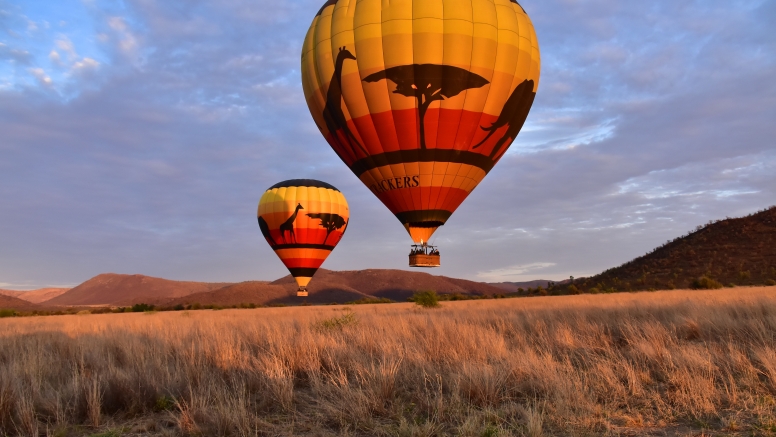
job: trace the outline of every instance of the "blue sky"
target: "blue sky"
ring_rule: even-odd
[[[324,267],[332,269],[406,268],[409,239],[400,224],[342,164],[320,135],[307,110],[300,85],[299,60],[302,38],[323,1],[77,0],[0,2],[0,287],[18,289],[77,284],[101,272],[138,273],[175,279],[211,281],[271,280],[287,273],[261,237],[254,215],[261,192],[279,180],[301,177],[318,178],[340,187],[351,205],[352,225]],[[524,130],[499,164],[434,238],[442,250],[443,267],[432,273],[486,281],[507,281],[589,275],[625,262],[709,220],[744,215],[776,203],[776,32],[776,1],[622,1],[527,0],[521,3],[534,21],[542,52],[542,74],[537,98]]]

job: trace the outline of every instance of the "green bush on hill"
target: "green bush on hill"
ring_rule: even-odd
[[[152,305],[147,304],[143,303],[139,303],[132,306],[131,311],[134,312],[140,312],[153,311],[155,307]]]
[[[720,289],[724,286],[719,282],[713,279],[706,276],[702,276],[692,282],[690,288],[695,289]]]

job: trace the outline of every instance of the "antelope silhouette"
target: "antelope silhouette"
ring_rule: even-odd
[[[290,237],[293,238],[293,242],[296,243],[296,240],[293,225],[298,213],[299,209],[304,209],[300,203],[296,207],[294,212],[289,219],[288,219],[282,224],[281,224],[279,228],[283,237],[285,243],[289,243],[285,236],[286,232],[290,232]]]
[[[345,47],[340,47],[335,63],[335,70],[328,87],[326,103],[323,113],[324,120],[333,140],[339,147],[344,149],[345,145],[340,139],[337,131],[342,130],[345,139],[348,145],[355,156],[354,142],[366,156],[368,153],[355,137],[348,127],[346,118],[342,109],[342,91],[341,80],[343,63],[347,59],[356,60],[356,57]]]
[[[503,136],[498,141],[491,152],[490,158],[495,160],[506,141],[510,139],[514,140],[523,126],[531,107],[535,97],[533,80],[525,80],[519,85],[514,90],[506,102],[497,120],[488,127],[479,126],[483,130],[488,131],[486,137],[471,149],[477,149],[494,134],[497,130],[506,125],[509,125]]]
[[[259,216],[258,219],[258,223],[263,236],[268,240],[273,247],[277,244],[271,235],[268,224],[267,223],[263,218]]]

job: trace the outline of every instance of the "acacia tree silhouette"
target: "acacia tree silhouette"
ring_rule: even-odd
[[[427,110],[431,103],[455,96],[467,89],[480,88],[490,82],[484,78],[469,71],[455,66],[431,64],[413,64],[393,67],[370,75],[362,80],[366,82],[375,82],[386,79],[396,83],[396,89],[392,92],[409,97],[415,97],[417,101],[420,131],[420,149],[426,149],[424,118]]]
[[[325,238],[323,244],[326,244],[329,236],[333,231],[341,228],[347,224],[344,218],[337,214],[329,213],[308,213],[307,216],[314,219],[321,219],[321,226],[327,230],[327,233]]]

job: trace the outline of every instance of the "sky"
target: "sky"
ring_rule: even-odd
[[[337,186],[349,200],[352,221],[344,238],[322,267],[337,270],[376,268],[406,269],[410,240],[400,223],[344,165],[321,136],[306,107],[299,74],[302,39],[323,0],[23,0],[0,0],[0,288],[22,289],[75,285],[103,272],[141,274],[180,280],[229,282],[278,279],[288,273],[260,235],[255,210],[261,194],[274,183],[291,178],[316,178]],[[443,266],[428,273],[492,282],[589,276],[621,264],[711,220],[747,215],[776,203],[776,0],[685,0],[625,1],[613,0],[523,0],[521,4],[533,20],[542,53],[542,72],[535,103],[522,132],[504,157],[431,241],[441,249]]]

